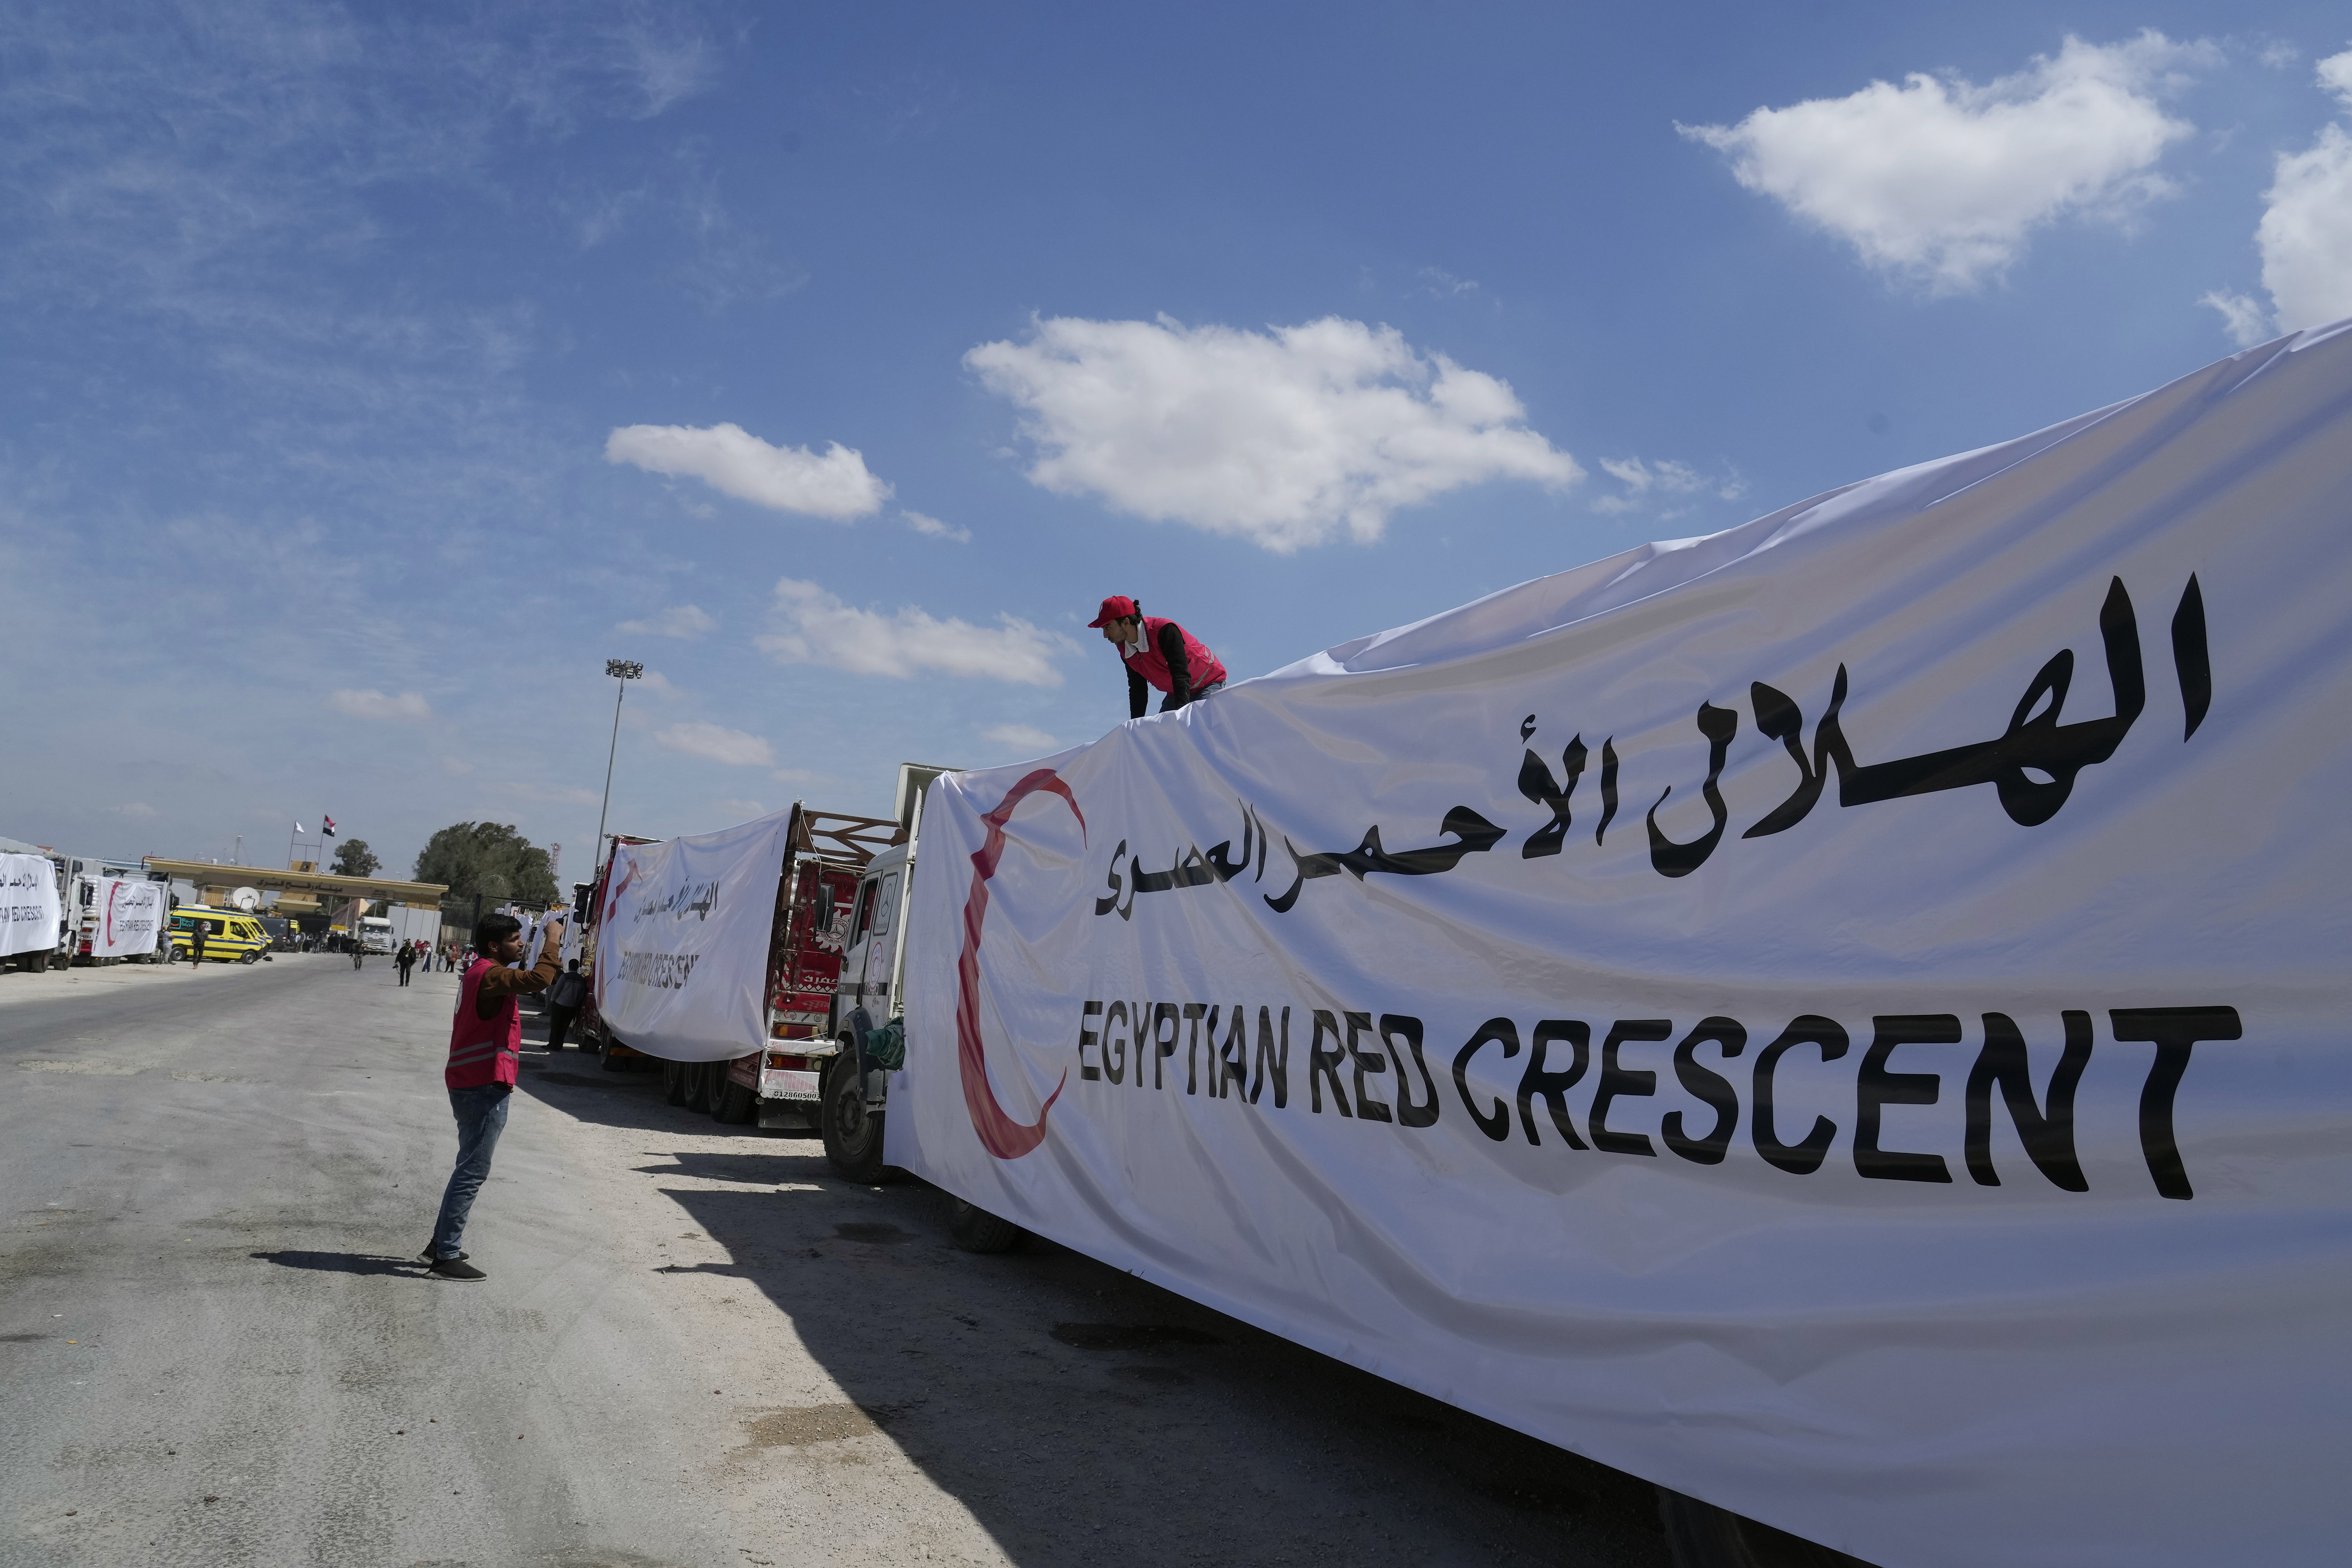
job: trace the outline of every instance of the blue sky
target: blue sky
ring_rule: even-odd
[[[583,875],[612,719],[607,656],[642,659],[621,735],[612,826],[653,836],[709,830],[789,802],[886,811],[896,762],[1003,763],[1095,737],[1126,716],[1123,677],[1086,620],[1111,591],[1181,620],[1242,676],[1643,540],[1710,532],[1848,480],[2010,436],[2158,384],[2273,332],[2352,312],[2352,23],[2339,5],[1211,6],[43,5],[23,0],[0,19],[0,609],[13,653],[0,832],[86,852],[282,856],[289,821],[328,812],[403,873],[431,830],[458,819],[510,821]]]

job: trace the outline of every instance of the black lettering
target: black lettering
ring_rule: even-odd
[[[1748,1036],[1743,1025],[1728,1018],[1716,1016],[1702,1019],[1676,1046],[1673,1064],[1682,1089],[1716,1111],[1716,1124],[1704,1138],[1686,1136],[1681,1111],[1669,1112],[1661,1122],[1661,1139],[1681,1157],[1707,1166],[1723,1162],[1738,1118],[1738,1104],[1735,1088],[1726,1078],[1697,1063],[1695,1052],[1702,1043],[1717,1042],[1726,1061],[1742,1054]]]
[[[1439,1098],[1423,1053],[1423,1025],[1420,1019],[1405,1015],[1383,1014],[1378,1025],[1391,1059],[1397,1063],[1399,1101],[1396,1108],[1398,1124],[1404,1128],[1420,1128],[1433,1124],[1439,1117]],[[1423,1084],[1423,1098],[1416,1103],[1405,1066],[1406,1056],[1396,1045],[1401,1038]]]
[[[2192,573],[2179,603],[2170,628],[2178,680],[2184,708],[2184,742],[2194,736],[2210,708],[2212,688],[2204,608],[2199,580]]]
[[[1270,1077],[1275,1095],[1275,1105],[1277,1110],[1286,1107],[1289,1007],[1281,1010],[1279,1055],[1276,1053],[1275,1032],[1268,1008],[1262,1005],[1258,1010],[1258,1029],[1255,1061],[1255,1075],[1246,1096],[1252,1105],[1258,1103]]]
[[[1101,1046],[1102,1074],[1113,1085],[1123,1083],[1127,1053],[1128,1004],[1123,1000],[1111,1000],[1106,1012]],[[1115,1038],[1112,1032],[1115,1027],[1120,1031]]]
[[[1354,1065],[1354,1082],[1357,1110],[1360,1118],[1370,1122],[1392,1122],[1391,1107],[1370,1092],[1365,1082],[1366,1072],[1386,1072],[1390,1067],[1384,1051],[1376,1048],[1368,1050],[1359,1046],[1358,1041],[1362,1035],[1373,1032],[1373,1023],[1370,1013],[1350,1011],[1345,1014],[1347,1028],[1345,1048]]]
[[[1248,1040],[1246,1028],[1246,1009],[1237,1003],[1230,1010],[1229,1035],[1220,1053],[1213,1089],[1218,1097],[1240,1096],[1247,1101]]]
[[[1339,1023],[1331,1011],[1318,1009],[1314,1010],[1309,1061],[1310,1109],[1318,1114],[1322,1109],[1322,1082],[1328,1078],[1338,1112],[1344,1117],[1352,1117],[1338,1075],[1338,1067],[1346,1060]],[[1328,1032],[1334,1048],[1327,1051],[1322,1043]]]
[[[1180,1027],[1181,1012],[1177,1004],[1163,1002],[1154,1004],[1152,1015],[1152,1043],[1154,1047],[1152,1064],[1153,1089],[1163,1090],[1162,1065],[1175,1052]],[[1139,1088],[1141,1083],[1141,1063],[1139,1059],[1138,1069]]]
[[[2065,1038],[2064,1051],[2050,1080],[2046,1115],[2034,1098],[2026,1044],[2014,1020],[2000,1013],[1983,1014],[1985,1042],[1966,1082],[1965,1159],[1973,1180],[1981,1186],[2000,1185],[1990,1156],[1991,1091],[1997,1082],[2014,1127],[2034,1166],[2060,1189],[2077,1192],[2089,1190],[2075,1152],[2074,1117],[2076,1089],[2093,1051],[2093,1025],[2088,1012],[2070,1009],[2062,1014]]]
[[[1594,1148],[1601,1152],[1654,1156],[1655,1152],[1646,1135],[1609,1131],[1604,1124],[1608,1110],[1614,1098],[1654,1096],[1656,1075],[1654,1071],[1621,1069],[1617,1061],[1620,1043],[1666,1040],[1671,1035],[1671,1019],[1617,1019],[1603,1042],[1601,1053],[1601,1076],[1587,1122]]]
[[[1886,1069],[1893,1051],[1900,1045],[1957,1043],[1962,1039],[1962,1026],[1956,1015],[1879,1015],[1874,1018],[1875,1034],[1857,1073],[1857,1124],[1853,1142],[1853,1160],[1859,1175],[1871,1178],[1948,1184],[1952,1179],[1948,1165],[1941,1155],[1882,1149],[1879,1145],[1882,1109],[1886,1104],[1932,1105],[1939,1102],[1940,1076],[1933,1073],[1895,1073]]]
[[[1709,766],[1702,794],[1711,811],[1712,826],[1706,833],[1687,844],[1677,844],[1659,830],[1655,815],[1672,791],[1670,784],[1651,810],[1646,819],[1654,869],[1670,878],[1685,876],[1702,865],[1718,844],[1727,821],[1727,809],[1717,786],[1738,721],[1736,711],[1702,702],[1696,715],[1696,725],[1709,742]],[[1642,1153],[1652,1153],[1644,1144]]]
[[[1207,1004],[1188,1003],[1183,1005],[1181,1016],[1186,1026],[1187,1082],[1185,1091],[1186,1094],[1196,1094],[1198,1086],[1197,1052],[1202,1038],[1202,1019],[1211,1011]],[[1213,1051],[1213,1022],[1209,1025],[1211,1047]]]
[[[1507,1103],[1497,1097],[1491,1113],[1482,1113],[1473,1098],[1467,1077],[1468,1063],[1480,1049],[1489,1041],[1500,1041],[1505,1060],[1517,1055],[1521,1045],[1514,1020],[1499,1017],[1483,1023],[1455,1057],[1453,1065],[1453,1075],[1460,1098],[1480,1131],[1493,1141],[1507,1140],[1512,1116]]]
[[[1081,1030],[1078,1041],[1078,1061],[1082,1080],[1100,1080],[1100,1070],[1087,1060],[1087,1048],[1097,1040],[1097,1033],[1086,1028],[1086,1019],[1103,1013],[1103,1004],[1098,1000],[1087,1000],[1082,1009]]]
[[[2194,1197],[2176,1141],[2173,1115],[2175,1097],[2196,1043],[2201,1040],[2234,1040],[2243,1037],[2240,1016],[2233,1007],[2115,1009],[2109,1014],[2116,1040],[2155,1042],[2157,1056],[2143,1088],[2139,1107],[2139,1131],[2145,1158],[2160,1196],[2187,1201]]]
[[[1122,889],[1119,867],[1127,853],[1128,841],[1122,839],[1112,854],[1108,873],[1108,895],[1095,901],[1094,913],[1097,916],[1118,910],[1123,918],[1131,918],[1132,898],[1126,909],[1118,909]]]
[[[1530,749],[1525,750],[1517,785],[1521,794],[1535,804],[1548,806],[1553,811],[1552,821],[1531,834],[1522,849],[1522,858],[1530,859],[1559,854],[1571,822],[1570,801],[1589,756],[1580,736],[1571,740],[1562,753],[1562,762],[1567,780],[1564,786],[1554,779],[1547,764]]]
[[[1774,1122],[1774,1082],[1780,1058],[1799,1044],[1818,1044],[1824,1063],[1843,1057],[1850,1048],[1847,1033],[1836,1021],[1818,1015],[1801,1015],[1759,1053],[1753,1077],[1752,1139],[1760,1156],[1778,1168],[1797,1175],[1809,1175],[1820,1168],[1836,1132],[1835,1123],[1818,1115],[1805,1140],[1793,1145],[1780,1142]]]
[[[1516,1097],[1522,1128],[1530,1145],[1540,1145],[1532,1108],[1539,1097],[1546,1104],[1554,1125],[1571,1149],[1583,1150],[1588,1147],[1575,1127],[1567,1104],[1566,1091],[1580,1081],[1590,1065],[1590,1026],[1581,1020],[1545,1019],[1536,1024],[1530,1039],[1528,1061],[1522,1074]],[[1570,1064],[1565,1071],[1549,1071],[1546,1066],[1547,1051],[1552,1044],[1565,1040],[1573,1048]]]

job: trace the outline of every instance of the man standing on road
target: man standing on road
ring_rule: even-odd
[[[204,960],[207,932],[207,923],[200,915],[192,918],[190,923],[191,963],[199,969]]]
[[[417,960],[416,949],[413,944],[404,944],[400,949],[396,960],[399,986],[405,987],[410,984],[411,975]]]
[[[1148,703],[1147,683],[1166,694],[1160,712],[1174,712],[1222,688],[1228,676],[1224,667],[1207,647],[1171,620],[1142,616],[1139,601],[1116,595],[1102,600],[1097,617],[1088,625],[1098,629],[1118,652],[1127,670],[1131,718],[1144,716]]]
[[[510,1094],[518,1077],[521,1032],[519,996],[544,991],[556,977],[562,930],[559,925],[534,969],[509,968],[525,956],[520,922],[509,915],[485,915],[475,929],[476,957],[462,975],[445,1076],[458,1134],[457,1155],[431,1239],[423,1255],[433,1273],[446,1280],[478,1281],[488,1276],[467,1261],[461,1240],[474,1199],[488,1174],[495,1147],[506,1123]]]
[[[586,979],[579,973],[580,961],[575,958],[568,962],[566,972],[554,981],[546,997],[547,1033],[548,1051],[551,1053],[562,1050],[572,1026],[578,1017],[587,988]]]

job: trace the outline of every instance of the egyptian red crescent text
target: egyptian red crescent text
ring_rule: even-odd
[[[963,913],[961,949],[958,964],[958,1001],[956,1022],[960,1072],[968,1111],[983,1147],[999,1159],[1015,1159],[1034,1150],[1044,1139],[1047,1113],[1066,1082],[1066,1072],[1045,1103],[1034,1125],[1024,1125],[1012,1119],[998,1103],[989,1082],[980,1025],[977,953],[989,899],[987,883],[995,873],[1005,841],[1004,825],[1019,802],[1034,792],[1045,789],[1068,802],[1084,835],[1086,822],[1071,791],[1052,768],[1039,768],[1023,777],[983,820],[988,831],[983,846],[971,857],[975,873]]]

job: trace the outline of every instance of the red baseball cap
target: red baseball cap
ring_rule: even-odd
[[[1139,607],[1130,597],[1115,595],[1102,601],[1097,617],[1088,624],[1090,629],[1099,629],[1110,621],[1134,616],[1139,613]]]

